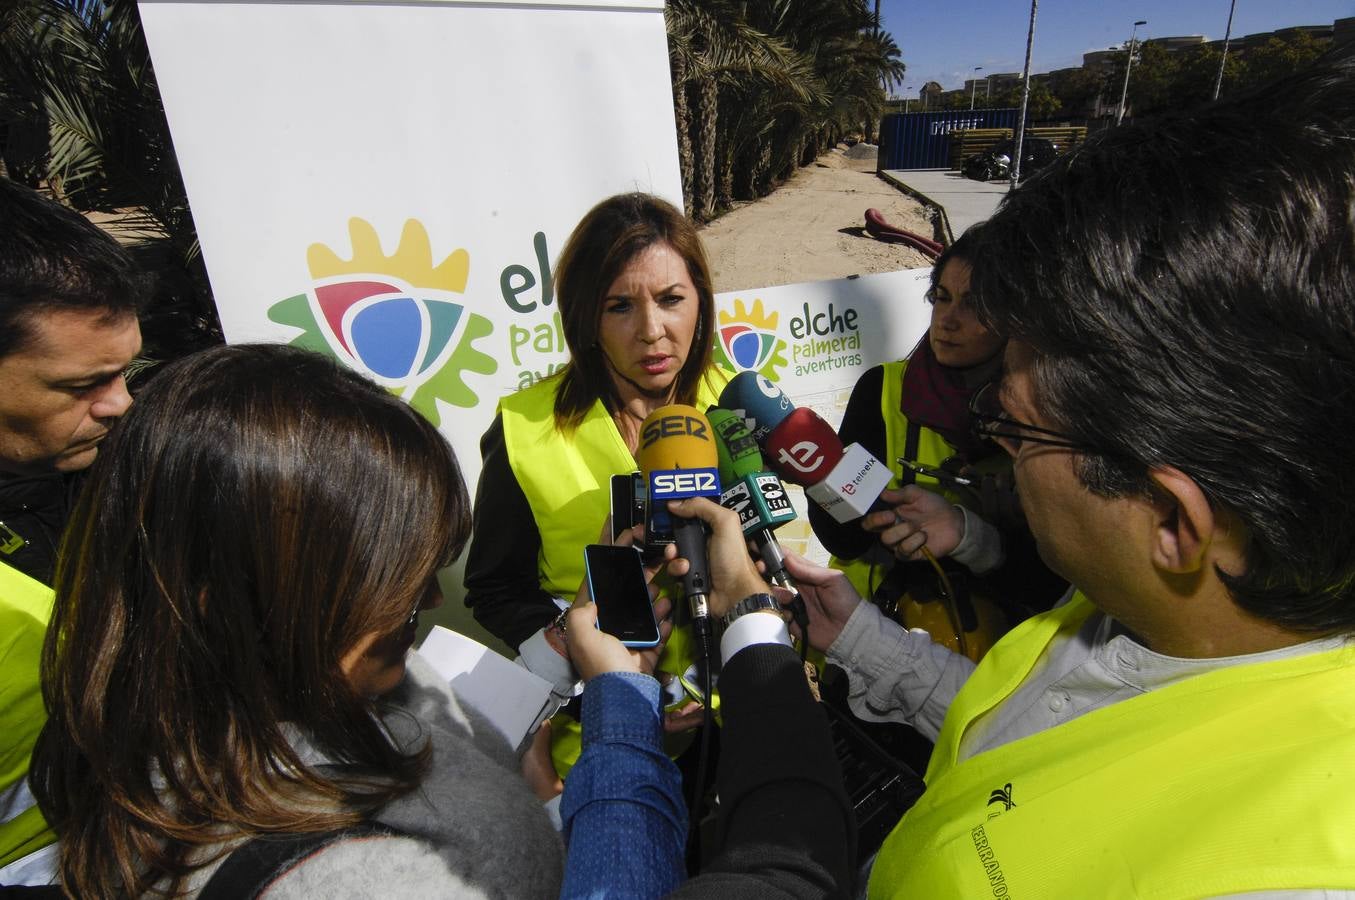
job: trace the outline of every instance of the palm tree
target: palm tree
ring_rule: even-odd
[[[36,81],[35,60],[30,51],[31,37],[40,27],[40,4],[35,0],[16,0],[0,8],[0,174],[35,188],[41,181],[48,147],[48,126],[42,101],[30,87]]]
[[[80,211],[109,214],[109,225],[154,270],[156,290],[143,325],[150,351],[167,356],[221,340],[220,328],[135,0],[20,0],[0,22],[0,110],[5,116],[3,159],[11,173],[32,184],[43,183],[53,195]]]
[[[697,129],[696,218],[708,218],[730,196],[748,191],[759,195],[865,121],[877,119],[882,112],[888,86],[902,81],[903,67],[894,39],[876,28],[876,20],[863,0],[750,0],[736,4],[704,4],[710,15],[721,17],[727,28],[739,28],[779,47],[781,59],[794,61],[795,79],[759,77],[759,72],[728,73],[716,79],[717,102],[711,105],[711,87],[703,86],[696,95],[703,119]],[[717,152],[703,157],[701,147],[713,138]]]
[[[692,195],[688,210],[694,218],[707,220],[715,215],[717,191],[717,163],[721,141],[719,123],[722,92],[785,91],[807,103],[819,99],[822,90],[802,56],[791,51],[784,43],[749,25],[741,9],[747,4],[720,0],[672,0],[666,9],[674,82],[680,160],[683,166],[684,194],[690,183]],[[693,106],[696,112],[696,123],[690,121]]]

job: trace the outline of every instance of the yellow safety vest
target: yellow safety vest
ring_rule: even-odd
[[[950,706],[927,772],[927,791],[886,840],[871,871],[870,898],[1200,898],[1263,890],[1355,888],[1355,687],[1355,648],[1348,647],[1278,660],[1229,666],[1168,685],[960,761],[961,738],[972,724],[1012,696],[1056,638],[1074,635],[1094,609],[1079,593],[1070,604],[1020,624],[989,652]]]
[[[538,574],[543,590],[572,601],[584,578],[583,548],[597,541],[610,510],[610,480],[613,475],[634,472],[638,466],[600,399],[594,403],[576,429],[564,435],[555,426],[554,406],[559,377],[553,377],[502,399],[499,404],[509,465],[530,506],[541,541],[538,557]],[[581,737],[576,721],[553,721],[552,754],[558,771],[563,776],[571,768],[581,749]],[[661,671],[683,675],[696,658],[690,628],[674,629],[657,665]],[[702,410],[715,403],[729,376],[724,370],[712,368],[699,384],[696,406]]]
[[[901,413],[902,385],[907,359],[884,364],[881,410],[886,432],[886,457],[884,461],[894,474],[888,486],[893,490],[903,486],[902,466],[896,461],[905,454],[909,421]],[[843,571],[861,596],[868,599],[884,574],[881,566],[875,566],[864,560],[842,560],[834,556],[830,561],[830,567]],[[936,467],[956,453],[955,449],[939,433],[927,428],[920,428],[915,461],[927,466]],[[943,490],[938,482],[929,476],[917,475],[914,480],[920,486],[944,495],[953,502],[959,502],[950,492]]]
[[[53,842],[57,838],[28,794],[25,782],[35,741],[46,720],[39,679],[41,651],[53,605],[52,589],[13,568],[0,562],[0,800],[17,803],[22,812],[0,825],[0,866],[6,865]]]

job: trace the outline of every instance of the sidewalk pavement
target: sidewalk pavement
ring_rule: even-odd
[[[888,170],[880,173],[886,180],[913,195],[940,208],[948,243],[975,223],[989,218],[995,211],[999,202],[1008,190],[1007,182],[980,182],[963,177],[958,171],[937,169],[933,170]]]

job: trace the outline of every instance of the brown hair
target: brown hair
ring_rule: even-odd
[[[360,696],[341,671],[340,659],[367,635],[396,633],[429,591],[437,570],[459,553],[470,531],[466,490],[451,448],[432,426],[395,397],[325,357],[280,345],[219,347],[172,363],[149,384],[101,451],[71,522],[58,566],[55,609],[44,653],[42,687],[50,718],[35,749],[30,782],[44,814],[62,836],[61,873],[66,890],[78,896],[139,895],[164,882],[174,894],[211,846],[236,833],[321,831],[349,823],[417,785],[428,760],[426,748],[408,754],[395,745],[375,714],[378,702]],[[343,771],[303,763],[291,743],[297,731]]]
[[[659,197],[639,192],[617,195],[602,201],[586,214],[570,236],[557,262],[555,283],[561,311],[563,332],[572,358],[561,374],[554,410],[557,429],[574,429],[599,397],[612,413],[620,403],[601,354],[596,348],[605,292],[626,266],[640,253],[655,244],[666,243],[685,260],[689,275],[698,294],[699,312],[691,349],[675,383],[674,403],[694,404],[700,380],[711,365],[714,299],[708,263],[695,227],[680,211]]]

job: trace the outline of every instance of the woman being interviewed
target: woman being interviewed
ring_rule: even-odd
[[[468,535],[467,496],[453,452],[433,427],[394,396],[322,356],[281,346],[221,347],[175,362],[151,382],[102,449],[70,524],[58,571],[55,609],[44,654],[43,693],[50,717],[34,753],[31,784],[44,813],[60,835],[62,885],[74,896],[198,895],[227,854],[255,834],[283,839],[374,823],[382,829],[352,832],[278,875],[268,874],[271,897],[315,896],[326,892],[397,897],[470,895],[554,897],[562,870],[559,841],[508,745],[488,722],[459,704],[445,682],[411,653],[419,611],[441,602],[435,572],[458,554]],[[216,882],[217,896],[254,896],[241,885]]]
[[[703,408],[715,403],[725,380],[710,363],[715,302],[706,258],[693,225],[674,207],[655,196],[633,193],[609,197],[586,214],[569,238],[556,266],[555,284],[570,361],[560,373],[500,401],[499,414],[480,442],[484,464],[477,492],[466,576],[467,601],[478,623],[519,651],[528,667],[565,690],[573,681],[562,633],[552,624],[579,588],[584,575],[583,547],[596,541],[609,513],[610,476],[633,472],[641,424],[653,409],[676,402]],[[681,675],[690,660],[689,642],[680,628],[669,643],[659,669]],[[577,732],[565,737],[557,722],[554,756],[558,771],[565,772],[578,753]],[[680,727],[695,718],[670,718],[669,726]]]

